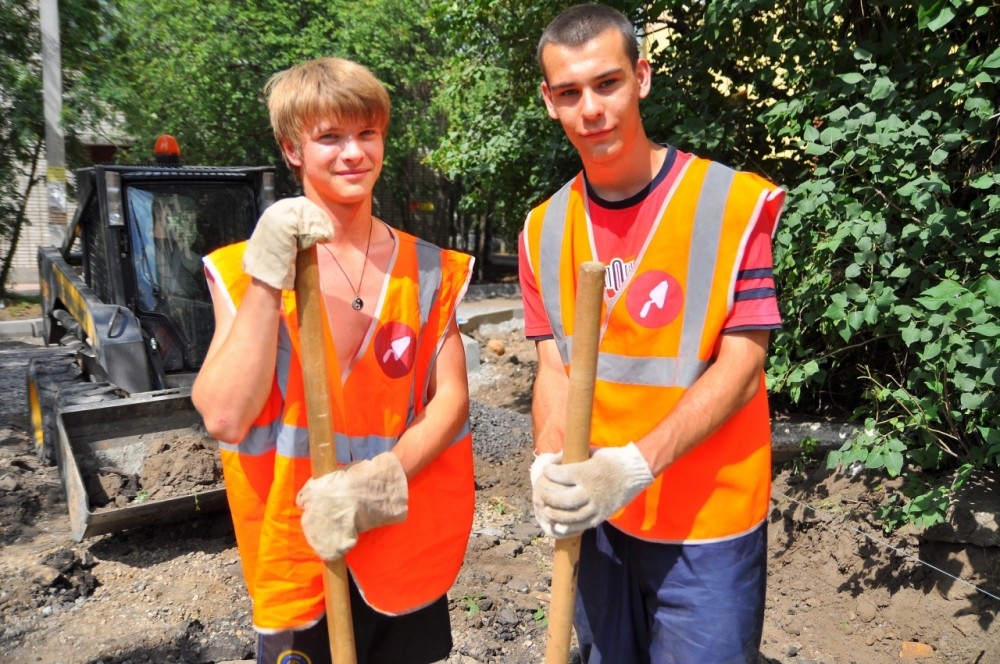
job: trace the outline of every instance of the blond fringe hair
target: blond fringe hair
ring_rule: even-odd
[[[383,84],[364,66],[345,59],[326,57],[305,62],[273,75],[264,86],[272,129],[280,147],[287,142],[299,150],[303,134],[311,124],[324,119],[334,119],[344,122],[370,122],[384,132],[389,125],[391,104],[388,94]],[[302,180],[297,168],[288,163],[298,179]]]

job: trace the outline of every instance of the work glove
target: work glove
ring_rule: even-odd
[[[626,505],[654,480],[648,464],[633,442],[624,446],[598,449],[586,462],[561,464],[561,457],[543,464],[537,480],[533,482],[533,500],[537,521],[549,524],[553,536],[559,538],[577,535],[603,522]]]
[[[530,476],[532,487],[532,502],[535,518],[545,535],[551,537],[557,536],[553,530],[553,523],[545,517],[544,509],[545,505],[541,497],[538,481],[542,476],[544,467],[553,463],[557,464],[561,462],[562,452],[556,453],[541,453],[536,456],[530,468]]]
[[[334,233],[332,222],[324,210],[304,196],[281,199],[269,206],[260,218],[247,244],[243,259],[243,268],[246,273],[275,288],[290,290],[294,288],[297,253],[318,243],[332,240]]]
[[[307,541],[323,560],[333,560],[344,556],[357,542],[359,534],[375,527],[404,521],[407,515],[408,487],[406,475],[397,457],[390,451],[316,478],[309,479],[297,495],[296,503],[303,511],[301,525]]]

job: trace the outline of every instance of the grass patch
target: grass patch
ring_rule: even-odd
[[[5,292],[0,300],[0,320],[6,320],[29,319],[41,317],[41,300],[39,295],[28,295],[17,293]]]

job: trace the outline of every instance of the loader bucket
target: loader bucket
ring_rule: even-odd
[[[150,451],[180,440],[201,426],[201,420],[188,395],[151,393],[132,398],[69,406],[61,410],[57,418],[58,440],[57,451],[59,468],[67,499],[73,536],[76,541],[137,526],[171,523],[217,513],[228,508],[220,469],[215,482],[207,481],[177,495],[144,497],[143,490],[119,493],[114,500],[109,500],[106,477],[121,478],[124,484],[134,483],[148,471]],[[204,438],[218,460],[217,442]],[[182,463],[176,472],[181,475],[185,470]]]

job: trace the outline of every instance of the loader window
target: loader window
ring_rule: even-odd
[[[221,183],[154,183],[128,187],[126,191],[130,221],[131,251],[138,307],[142,312],[161,315],[173,333],[164,339],[163,325],[150,326],[161,330],[157,337],[166,371],[194,370],[201,366],[214,330],[214,316],[200,258],[217,248],[247,238],[256,218],[256,207],[253,189],[249,185]]]

